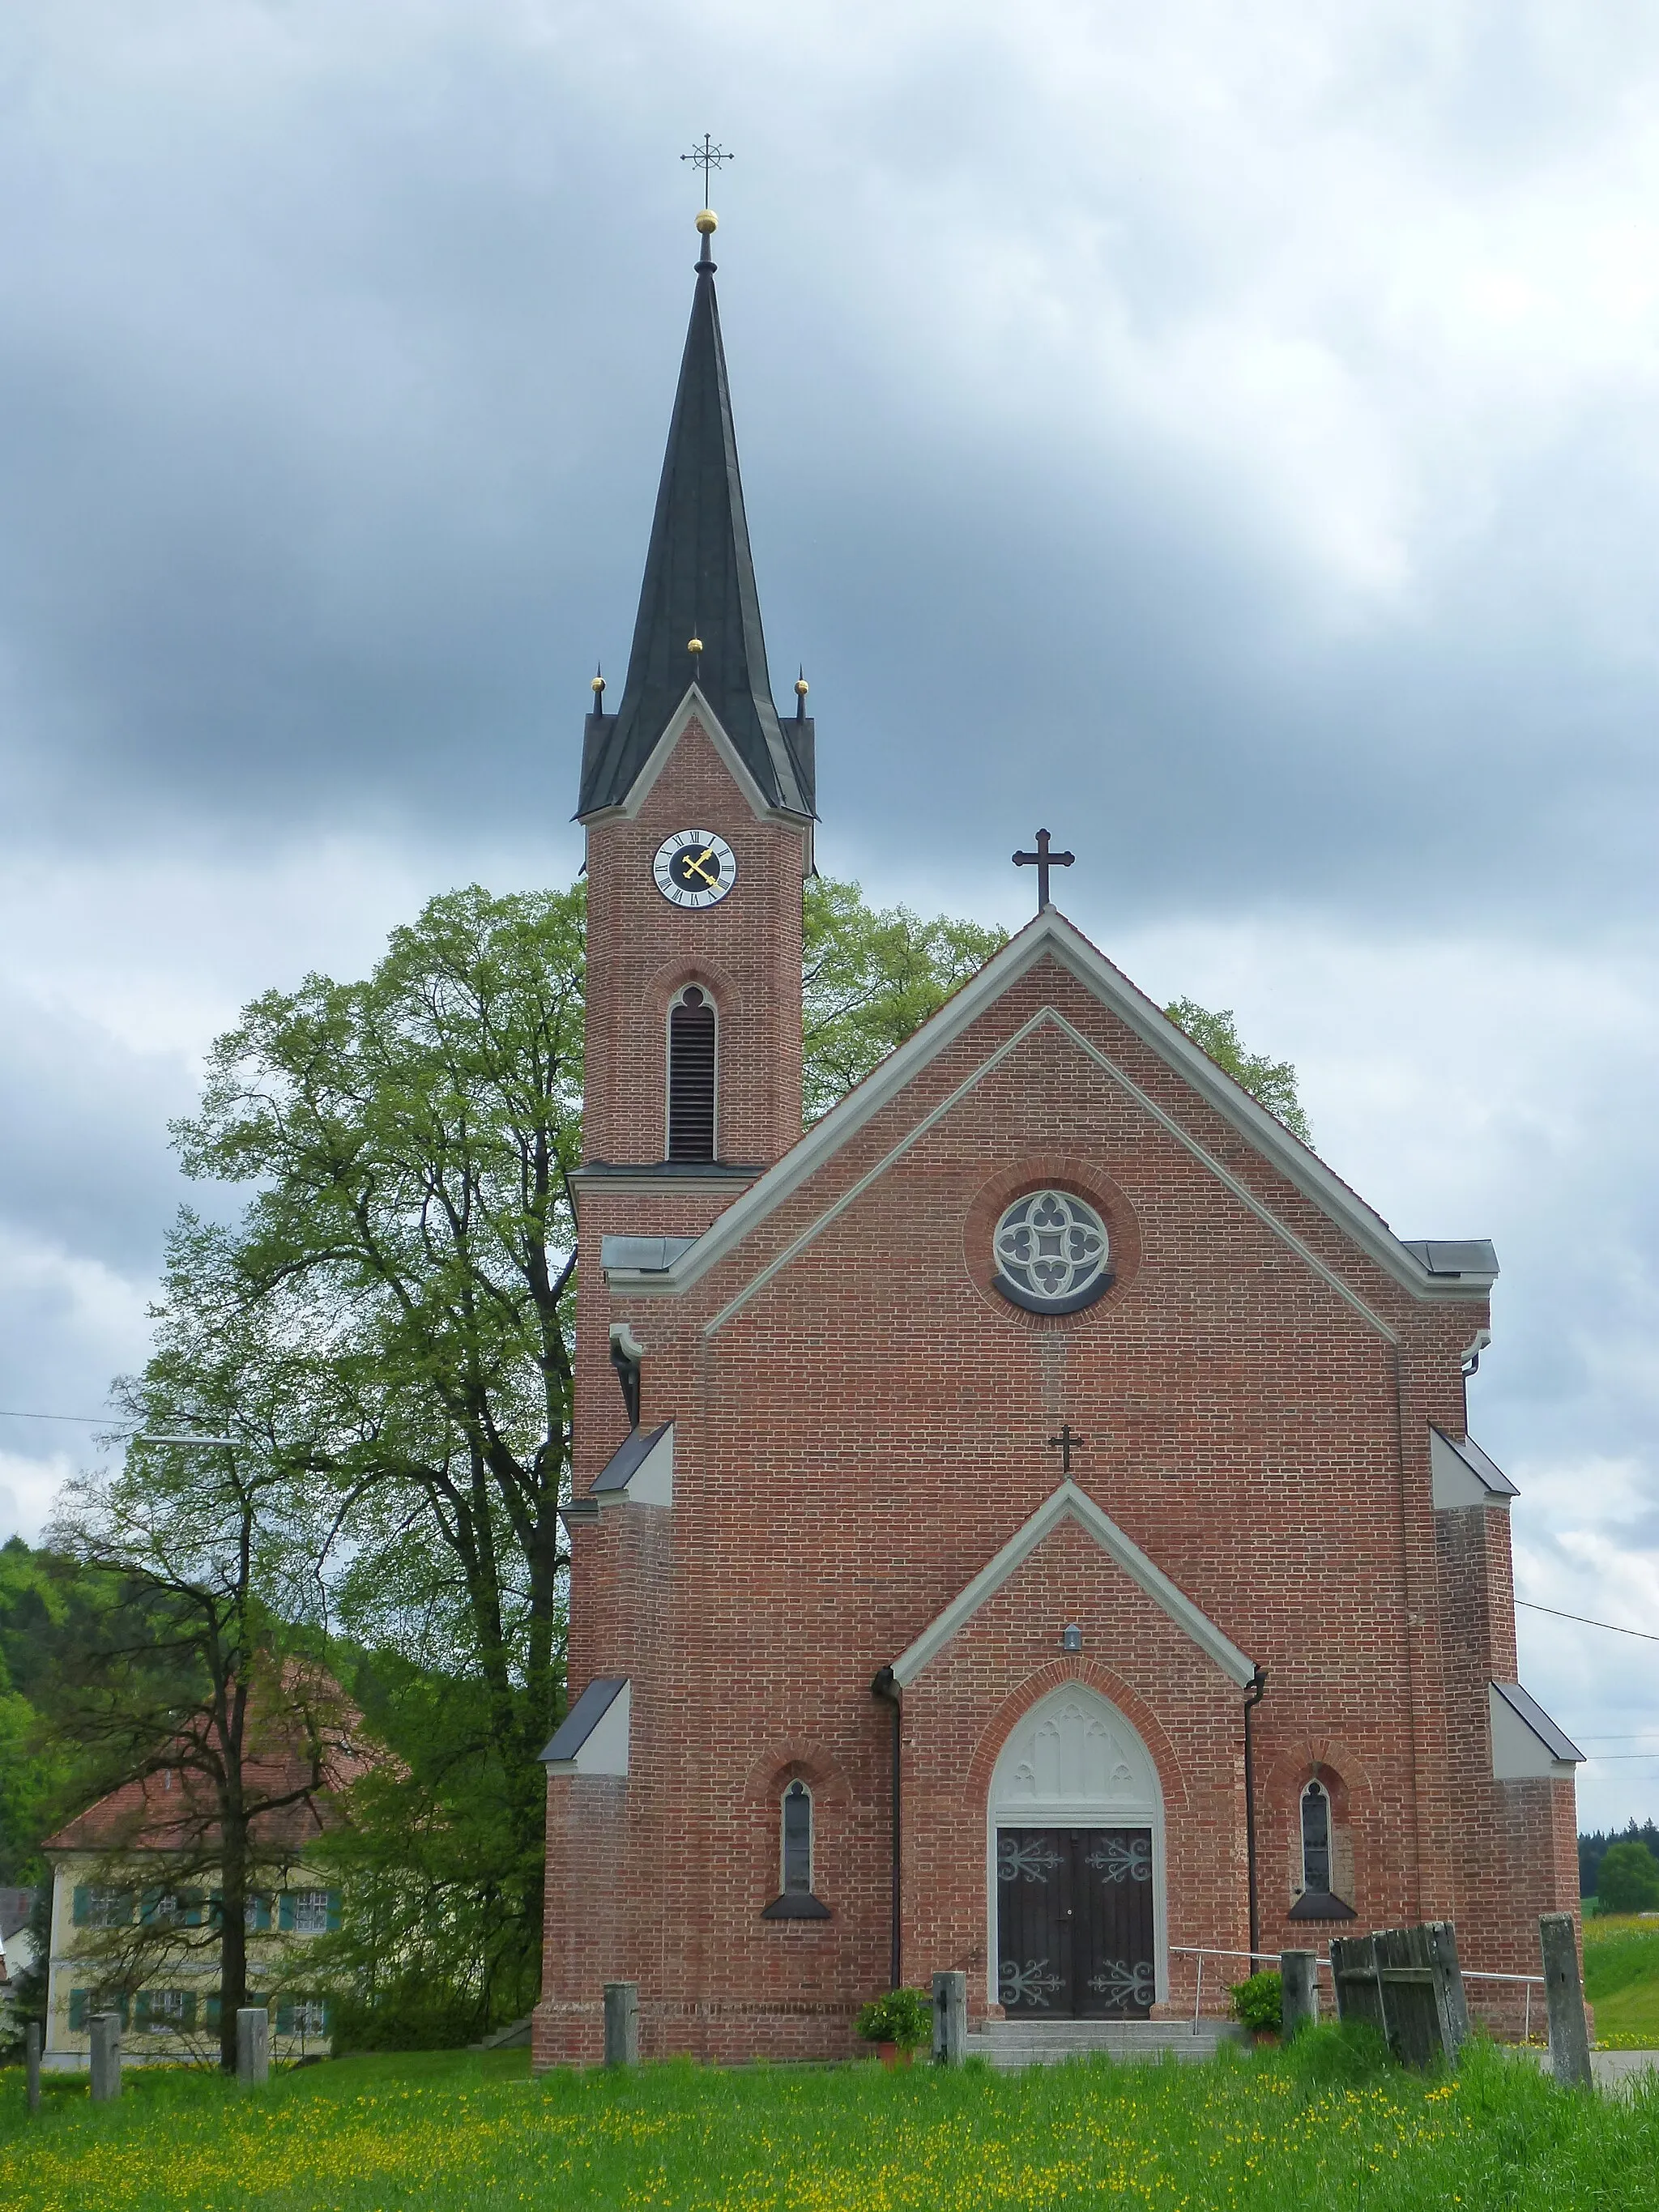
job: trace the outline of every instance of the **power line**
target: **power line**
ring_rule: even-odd
[[[1611,1624],[1530,1601],[1516,1599],[1515,1603],[1518,1607],[1605,1630],[1659,1643],[1659,1633],[1638,1630],[1618,1624]]]
[[[112,1416],[91,1417],[67,1415],[52,1413],[24,1412],[9,1409],[0,1409],[0,1417],[27,1420],[47,1420],[100,1426],[107,1428],[119,1425]]]

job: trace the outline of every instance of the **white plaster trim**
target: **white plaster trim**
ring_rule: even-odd
[[[616,820],[636,818],[651,791],[694,717],[705,730],[722,763],[757,818],[807,828],[807,818],[776,806],[769,801],[696,682],[690,684],[622,802],[590,813],[584,820],[589,827]]]
[[[1000,1931],[997,1836],[1000,1826],[1067,1829],[1146,1826],[1152,1831],[1153,1845],[1155,2002],[1169,2002],[1167,1893],[1164,1804],[1156,1762],[1140,1734],[1117,1707],[1085,1682],[1070,1681],[1060,1686],[1012,1723],[993,1771],[987,1807],[988,1961],[988,2002],[1000,2003]],[[1122,1800],[1106,1800],[1091,1808],[1087,1801],[1000,1801],[997,1782],[1015,1732],[1040,1720],[1048,1706],[1076,1697],[1099,1706],[1113,1725],[1139,1750],[1152,1780],[1153,1794],[1143,1805],[1125,1805]]]
[[[1413,1296],[1425,1303],[1484,1297],[1491,1285],[1486,1277],[1437,1278],[1395,1237],[1384,1221],[1243,1090],[1231,1080],[1066,921],[1049,908],[1008,943],[924,1025],[824,1116],[779,1161],[735,1200],[665,1277],[656,1277],[652,1288],[681,1292],[721,1260],[1043,956],[1052,956],[1117,1015],[1311,1201]],[[1195,1155],[1224,1176],[1218,1165],[1160,1109],[1153,1109]],[[1085,1041],[1086,1050],[1127,1084],[1120,1071]],[[1274,1219],[1259,1200],[1248,1201],[1268,1221]]]
[[[1254,1680],[1255,1664],[1200,1611],[1077,1484],[1067,1478],[892,1665],[893,1678],[902,1688],[908,1686],[1065,1518],[1075,1520],[1156,1605],[1240,1688]]]
[[[1454,1443],[1431,1423],[1430,1436],[1432,1505],[1435,1510],[1460,1510],[1475,1506],[1508,1510],[1513,1493],[1497,1491],[1486,1483]]]
[[[571,1758],[544,1762],[549,1774],[624,1777],[629,1776],[629,1729],[631,1713],[631,1680],[626,1680]]]
[[[1576,1761],[1556,1757],[1552,1747],[1502,1695],[1495,1683],[1488,1686],[1493,1778],[1498,1780],[1576,1778]]]
[[[598,1500],[601,1512],[617,1506],[668,1507],[673,1504],[674,1446],[674,1424],[670,1422],[622,1487],[603,1491],[591,1490],[586,1495]]]

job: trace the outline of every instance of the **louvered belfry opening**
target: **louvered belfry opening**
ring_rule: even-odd
[[[668,1154],[669,1160],[713,1160],[715,1152],[716,1022],[714,1010],[700,988],[688,988],[672,1008],[669,1024]]]

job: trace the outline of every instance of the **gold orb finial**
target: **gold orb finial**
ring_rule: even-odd
[[[696,229],[705,237],[715,232],[718,227],[718,218],[712,210],[705,208],[696,217]]]
[[[798,696],[804,697],[807,695],[810,687],[806,680],[802,677],[798,678],[794,686],[794,690]]]
[[[694,635],[688,642],[687,651],[693,655],[700,655],[703,649],[703,642],[701,638]]]
[[[597,674],[591,681],[591,688],[595,695],[602,695],[606,687],[605,680],[601,674]]]

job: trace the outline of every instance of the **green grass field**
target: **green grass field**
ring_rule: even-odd
[[[0,2207],[39,2212],[474,2212],[524,2206],[637,2212],[984,2212],[1093,2205],[1170,2212],[1318,2212],[1350,2204],[1370,2212],[1652,2211],[1659,2194],[1659,2090],[1622,2100],[1558,2091],[1528,2063],[1477,2045],[1455,2079],[1423,2081],[1378,2063],[1373,2051],[1327,2028],[1285,2051],[1224,2057],[1206,2066],[1115,2067],[1102,2062],[998,2076],[982,2069],[887,2074],[878,2065],[713,2071],[676,2063],[617,2076],[561,2073],[532,2081],[523,2054],[353,2058],[289,2074],[250,2095],[204,2074],[132,2075],[118,2105],[93,2108],[82,2086],[52,2087],[39,2120],[27,2118],[18,2072],[0,2075]]]
[[[1585,1994],[1595,2008],[1597,2043],[1607,2047],[1659,2049],[1659,1920],[1611,1916],[1587,1919],[1583,1924]]]

